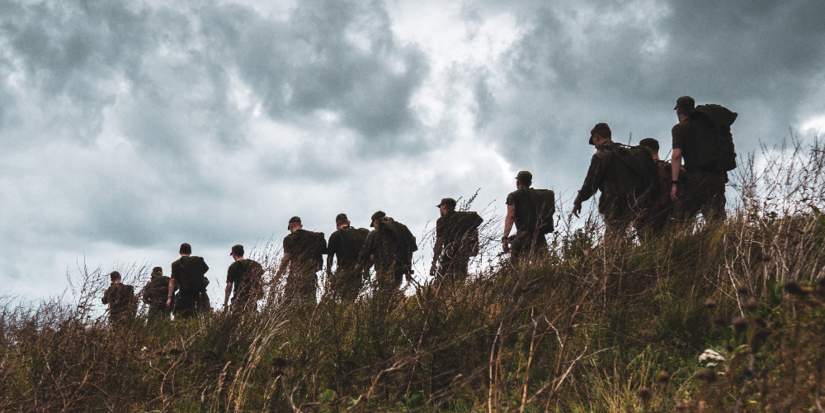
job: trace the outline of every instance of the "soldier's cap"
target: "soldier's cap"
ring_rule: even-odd
[[[345,213],[341,213],[337,215],[335,219],[336,223],[338,222],[347,221],[348,219],[347,215]]]
[[[454,208],[456,205],[456,200],[452,198],[443,198],[440,203],[435,206],[440,208],[442,205],[446,205]]]
[[[673,110],[680,108],[688,112],[692,111],[695,107],[695,101],[692,97],[688,96],[682,96],[677,99],[676,105]]]
[[[518,180],[525,183],[532,183],[532,173],[528,171],[519,171],[516,177],[517,181]]]
[[[294,216],[289,220],[287,229],[289,230],[289,225],[291,225],[293,223],[301,223],[301,218],[297,216]]]
[[[652,138],[645,138],[640,141],[638,145],[642,146],[656,150],[660,149],[659,143],[656,139]]]
[[[370,227],[374,227],[374,222],[375,220],[379,220],[387,216],[385,212],[379,210],[372,215],[370,221]]]
[[[589,141],[588,143],[591,145],[594,145],[593,138],[594,135],[599,132],[604,131],[610,131],[608,124],[604,123],[597,123],[591,130]]]
[[[112,281],[116,280],[121,279],[121,276],[119,272],[117,271],[112,271],[110,274],[110,278]]]
[[[237,244],[233,246],[232,245],[230,256],[233,254],[240,256],[244,256],[244,248],[241,244]]]

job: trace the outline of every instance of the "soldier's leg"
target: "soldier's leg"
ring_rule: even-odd
[[[707,194],[707,200],[702,206],[702,214],[708,222],[723,220],[726,218],[726,211],[725,184],[726,179],[724,174],[720,173],[710,173],[706,178],[704,182],[705,190]]]

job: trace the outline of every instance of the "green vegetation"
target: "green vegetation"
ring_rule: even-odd
[[[598,224],[591,221],[576,230],[563,222],[551,244],[551,257],[520,267],[491,263],[464,285],[433,283],[413,287],[389,309],[373,305],[368,293],[353,305],[322,300],[318,306],[285,308],[278,305],[279,285],[271,286],[261,312],[245,317],[217,312],[193,321],[147,325],[142,319],[129,331],[114,331],[91,311],[107,281],[99,272],[88,272],[72,302],[53,300],[38,306],[4,304],[0,340],[0,411],[113,411],[528,411],[588,412],[593,411],[822,411],[820,397],[825,366],[825,256],[825,218],[816,207],[825,205],[823,152],[816,142],[810,150],[767,156],[767,165],[744,165],[734,181],[741,200],[724,224],[677,226],[642,243],[602,246]],[[717,351],[728,360],[711,368],[700,365],[698,357],[708,348]],[[277,255],[266,250],[255,258],[269,269],[276,268]],[[490,228],[488,239],[498,239]]]

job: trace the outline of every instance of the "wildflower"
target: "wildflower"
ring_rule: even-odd
[[[143,352],[147,351],[147,347],[145,346],[143,346],[140,351]]]
[[[657,377],[657,381],[661,383],[665,383],[669,381],[670,380],[670,376],[667,372],[663,370],[664,371],[660,371]]]
[[[795,281],[791,281],[785,284],[785,291],[790,294],[802,297],[806,296],[808,293],[808,291],[802,287]]]
[[[696,376],[698,378],[706,381],[710,383],[714,382],[716,379],[716,374],[714,370],[712,369],[708,369],[704,370],[701,370],[697,371]]]
[[[752,297],[747,300],[745,307],[750,313],[758,309],[758,303],[755,298]]]
[[[699,358],[700,363],[706,364],[709,367],[714,367],[717,363],[726,361],[724,357],[717,352],[710,349],[706,349],[703,354],[700,355]]]
[[[638,392],[637,394],[639,398],[645,401],[649,400],[651,396],[651,391],[646,387],[641,387]]]
[[[740,333],[744,331],[747,327],[747,321],[745,318],[741,317],[736,317],[732,320],[732,324],[736,333]]]

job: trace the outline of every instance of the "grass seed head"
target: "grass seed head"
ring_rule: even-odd
[[[646,387],[641,387],[637,393],[638,397],[644,401],[646,401],[650,399],[652,394],[651,393],[650,389]]]
[[[670,376],[667,372],[663,370],[664,371],[660,371],[657,377],[657,381],[660,383],[666,383],[670,380]]]
[[[754,297],[750,297],[747,301],[745,305],[745,307],[749,312],[753,312],[757,310],[758,306],[758,302],[757,301]]]
[[[706,308],[710,309],[714,309],[718,306],[717,305],[716,301],[711,298],[708,298],[705,302],[705,304]]]
[[[737,333],[740,333],[746,330],[748,324],[746,319],[744,317],[738,316],[733,319],[732,322],[734,329]]]
[[[741,284],[737,286],[737,293],[741,295],[746,295],[749,293],[748,288],[743,284]]]
[[[786,283],[784,287],[786,292],[789,294],[794,295],[799,297],[803,297],[807,295],[808,291],[801,286],[795,281],[791,281]]]

